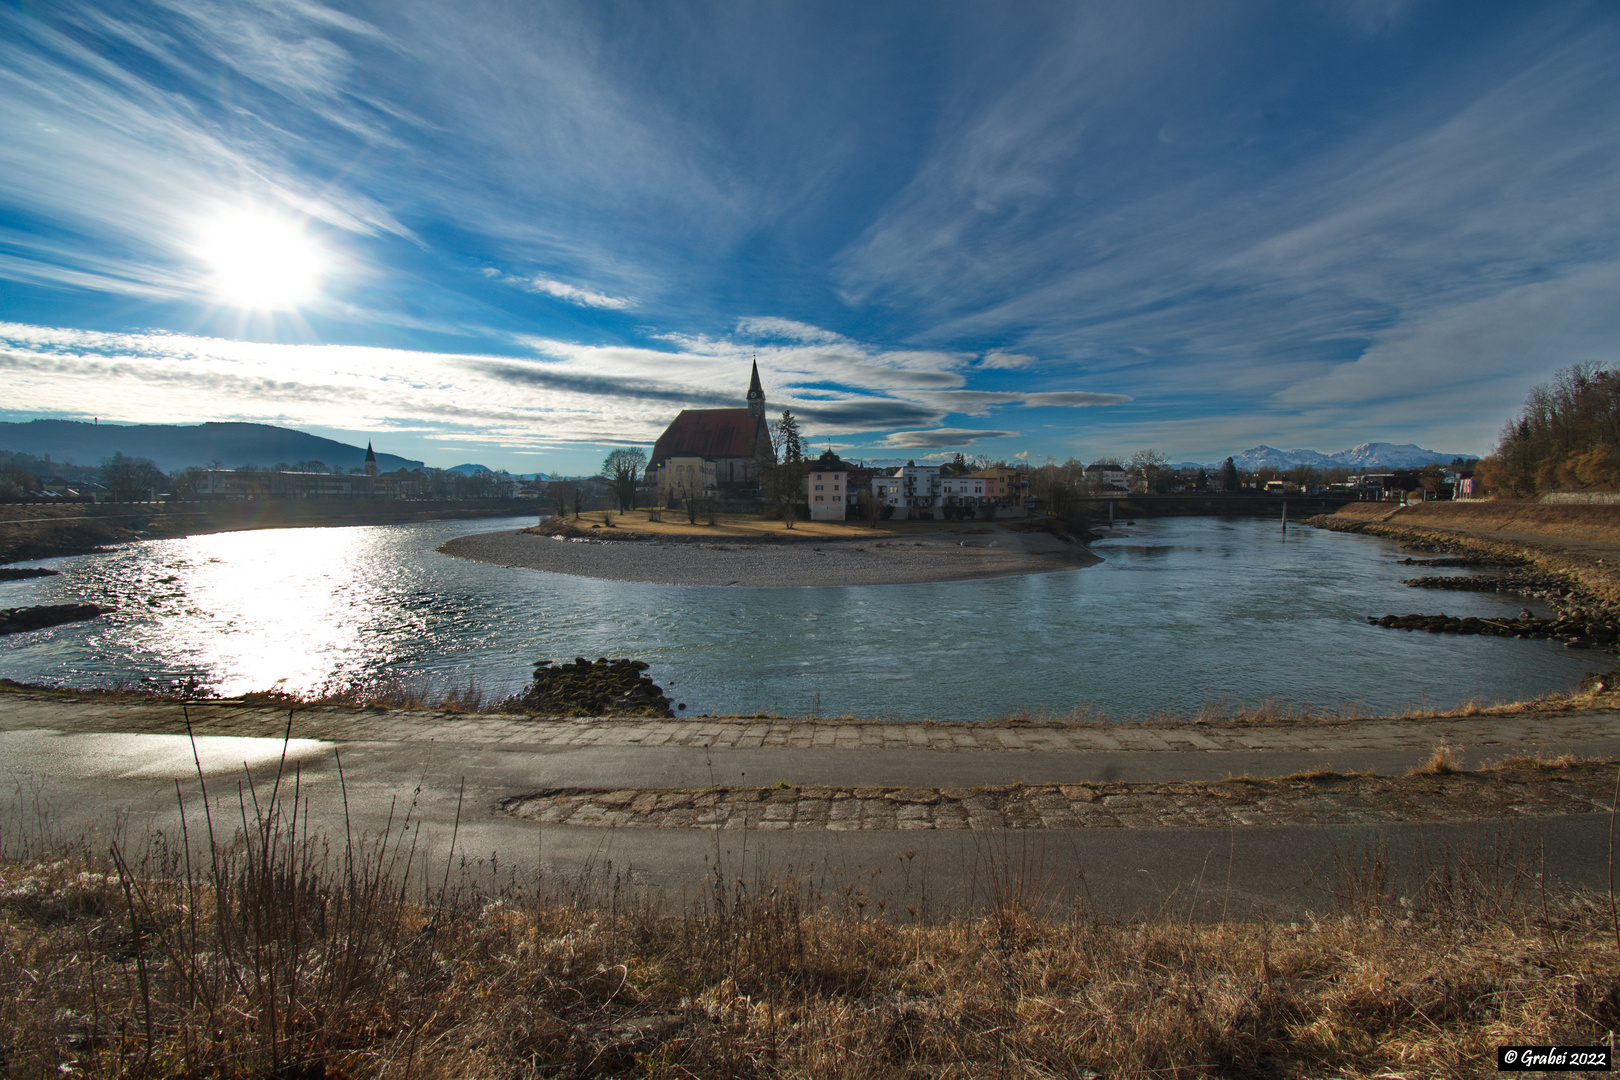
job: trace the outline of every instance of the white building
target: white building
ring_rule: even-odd
[[[884,476],[874,477],[873,492],[879,502],[895,508],[895,517],[901,519],[936,518],[941,496],[941,465],[921,466],[910,463]]]
[[[838,458],[830,449],[808,465],[805,480],[805,490],[812,520],[846,520],[848,516],[849,493],[847,484],[849,465]]]
[[[1085,467],[1084,473],[1087,480],[1093,488],[1109,488],[1124,492],[1130,492],[1131,486],[1129,474],[1117,461],[1098,460]]]
[[[953,476],[940,478],[940,497],[944,505],[962,505],[977,506],[986,501],[986,478],[982,476]]]

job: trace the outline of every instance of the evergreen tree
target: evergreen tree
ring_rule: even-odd
[[[1239,488],[1239,474],[1232,457],[1228,457],[1221,466],[1219,472],[1223,490],[1228,493],[1235,493]]]
[[[790,529],[794,527],[798,503],[803,496],[804,460],[801,436],[797,420],[785,409],[777,426],[778,446],[780,461],[771,468],[765,479],[765,497],[781,506],[785,526]]]
[[[782,464],[799,464],[804,460],[800,429],[797,420],[790,411],[785,409],[777,426]]]

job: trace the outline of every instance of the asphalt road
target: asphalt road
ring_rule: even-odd
[[[158,837],[173,843],[184,823],[195,842],[211,816],[216,837],[231,841],[276,788],[284,801],[294,791],[311,833],[375,839],[385,831],[416,846],[412,861],[427,888],[451,881],[544,882],[557,889],[634,889],[678,905],[714,877],[752,882],[787,873],[831,896],[861,897],[891,913],[925,906],[936,912],[980,904],[1010,886],[1081,903],[1104,918],[1161,913],[1197,918],[1260,913],[1289,920],[1332,911],[1336,893],[1373,850],[1383,850],[1412,883],[1460,851],[1505,873],[1546,871],[1549,882],[1603,889],[1608,873],[1609,815],[1418,824],[1213,828],[1035,829],[995,832],[869,831],[856,833],[614,829],[526,823],[499,812],[501,800],[545,787],[667,788],[788,784],[955,786],[1024,782],[1142,781],[1279,775],[1314,766],[1402,773],[1424,755],[1420,749],[1288,751],[936,752],[926,750],[510,745],[437,742],[294,739],[284,747],[281,739],[202,735],[195,746],[183,735],[50,730],[30,727],[14,711],[0,735],[0,770],[11,783],[0,820],[0,843],[8,855],[72,840],[135,851]],[[1588,725],[1578,742],[1539,735],[1535,718],[1526,723],[1526,739],[1545,751],[1620,758],[1620,720]]]

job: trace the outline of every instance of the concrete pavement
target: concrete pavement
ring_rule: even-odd
[[[936,909],[982,900],[990,878],[1018,869],[1115,917],[1170,908],[1191,916],[1263,910],[1288,919],[1331,907],[1334,881],[1373,844],[1415,873],[1464,846],[1545,864],[1549,878],[1597,888],[1606,882],[1608,813],[1363,823],[1322,820],[1279,825],[1031,828],[1013,831],[620,829],[539,823],[501,812],[503,801],[541,789],[661,789],[788,785],[971,787],[983,785],[1216,780],[1235,775],[1276,776],[1314,768],[1401,774],[1444,742],[1470,766],[1525,752],[1620,759],[1620,715],[1596,711],[1448,719],[1172,728],[1146,725],[1020,726],[723,720],[577,722],[319,709],[295,712],[282,784],[295,784],[314,829],[341,837],[347,824],[364,835],[408,826],[423,858],[476,873],[542,870],[555,879],[589,873],[600,888],[615,880],[691,895],[719,865],[725,878],[791,871],[832,891],[856,887],[896,911],[926,902]],[[194,831],[201,816],[197,765],[177,707],[0,693],[0,767],[11,782],[3,836],[8,851],[39,838],[177,836],[182,801]],[[218,705],[189,708],[215,823],[240,820],[244,776],[251,775],[260,800],[281,765],[286,712]]]

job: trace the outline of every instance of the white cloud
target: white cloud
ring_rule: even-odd
[[[989,369],[1007,370],[1023,368],[1033,364],[1036,359],[1032,356],[1024,354],[1006,352],[997,350],[986,354],[980,361],[978,366]]]
[[[577,305],[605,309],[625,309],[636,306],[636,299],[627,297],[616,297],[578,287],[543,277],[536,277],[527,281],[526,286],[534,291],[555,297]]]
[[[784,339],[813,344],[829,344],[846,343],[848,339],[837,333],[794,320],[776,317],[747,317],[737,320],[737,332],[743,336],[770,339]]]
[[[1017,437],[1021,433],[1014,431],[984,430],[953,428],[938,428],[929,430],[895,432],[886,436],[876,446],[882,449],[935,449],[947,447],[968,447],[981,440]]]
[[[1015,405],[1027,407],[1061,407],[1072,408],[1119,405],[1135,400],[1129,395],[1078,391],[985,391],[961,389],[938,391],[917,391],[909,395],[917,400],[927,402],[951,413],[976,416],[985,415],[995,407],[1006,405]]]

